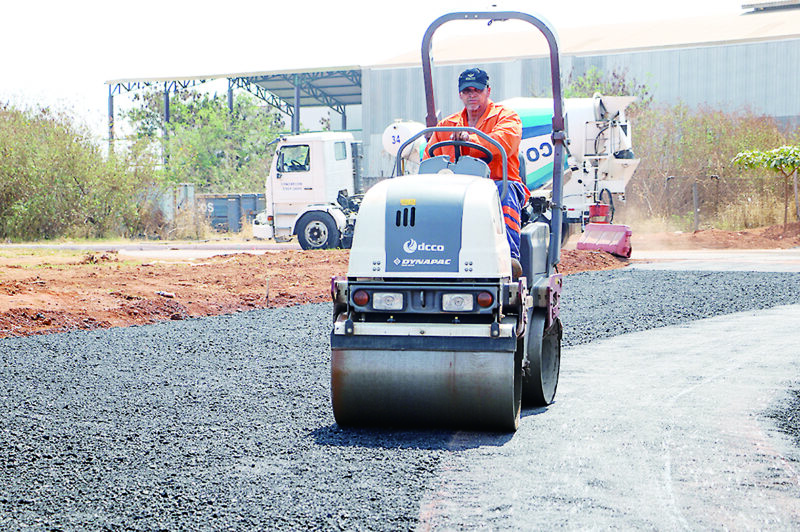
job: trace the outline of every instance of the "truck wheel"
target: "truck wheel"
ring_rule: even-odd
[[[316,249],[325,249],[336,248],[339,244],[340,237],[337,225],[331,216],[324,212],[311,212],[303,216],[298,223],[296,233],[300,244],[303,250]]]

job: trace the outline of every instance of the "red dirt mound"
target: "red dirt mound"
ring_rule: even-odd
[[[263,255],[237,254],[185,262],[156,261],[144,264],[128,264],[120,261],[114,253],[88,254],[78,261],[50,263],[41,258],[37,265],[26,259],[25,265],[0,263],[0,337],[122,326],[229,313],[257,308],[285,306],[330,300],[330,280],[333,275],[346,275],[348,252],[343,249],[310,252],[292,251],[270,252]],[[623,267],[627,262],[605,253],[564,250],[559,268],[562,273]]]

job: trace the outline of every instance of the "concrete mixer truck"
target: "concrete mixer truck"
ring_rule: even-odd
[[[630,239],[631,233],[629,226],[613,223],[615,203],[624,199],[625,189],[640,161],[634,157],[630,127],[625,111],[636,98],[627,96],[605,96],[597,93],[590,98],[564,98],[568,156],[564,164],[564,213],[562,235],[565,240],[573,232],[581,232],[582,236],[577,244],[578,249],[605,251],[628,258],[631,251]],[[541,207],[551,198],[553,167],[552,125],[553,99],[518,97],[499,102],[502,106],[516,110],[522,120],[523,130],[519,154],[520,168],[533,199],[528,207],[530,216],[537,218],[546,216]],[[393,143],[384,148],[392,155],[397,155],[397,147],[425,126],[414,122],[398,122],[392,125]],[[405,148],[402,158],[409,161],[413,173],[419,161],[418,144],[414,144],[414,149]]]

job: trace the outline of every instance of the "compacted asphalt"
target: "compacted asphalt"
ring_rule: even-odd
[[[563,298],[564,344],[559,392],[550,408],[524,411],[520,430],[514,434],[437,431],[342,430],[335,424],[330,407],[329,381],[331,305],[318,304],[151,325],[0,340],[0,529],[63,530],[442,529],[573,528],[793,528],[800,520],[796,410],[800,329],[800,273],[624,269],[567,276]]]

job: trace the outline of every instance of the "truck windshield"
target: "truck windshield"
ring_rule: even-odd
[[[281,147],[280,154],[278,160],[278,171],[283,173],[290,172],[306,172],[310,170],[309,145],[292,145]]]

